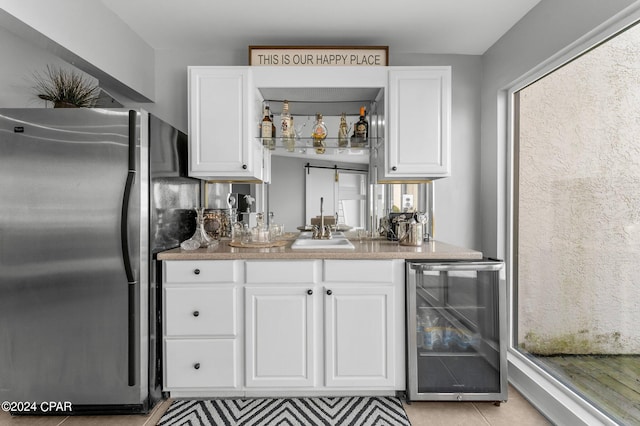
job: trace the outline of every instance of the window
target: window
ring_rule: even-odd
[[[517,349],[616,421],[625,424],[640,424],[640,252],[640,25],[636,25],[598,45],[586,53],[515,93],[515,104],[514,267],[515,308],[514,343]]]

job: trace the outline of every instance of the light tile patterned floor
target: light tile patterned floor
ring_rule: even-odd
[[[514,389],[509,387],[509,400],[498,407],[492,403],[464,402],[414,402],[409,405],[405,405],[405,409],[413,426],[473,426],[477,425],[506,426],[518,425],[523,426],[549,425],[550,423]],[[45,416],[41,417],[21,416],[11,416],[7,413],[0,411],[0,426],[150,426],[155,425],[162,415],[169,407],[171,401],[166,401],[156,406],[149,415],[109,416]]]

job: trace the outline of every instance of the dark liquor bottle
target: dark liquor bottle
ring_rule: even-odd
[[[270,109],[269,105],[264,105],[264,115],[261,124],[261,137],[264,145],[270,149],[274,149],[273,136],[274,136],[273,127],[273,122],[270,116]]]
[[[272,129],[272,137],[270,141],[270,149],[273,150],[276,148],[276,128],[275,124],[274,117],[273,113],[271,111],[270,116],[271,123]]]
[[[368,130],[369,124],[366,118],[365,114],[366,114],[364,106],[360,108],[360,114],[359,121],[355,124],[354,129],[354,137],[352,141],[352,146],[361,147],[366,146],[368,137]]]

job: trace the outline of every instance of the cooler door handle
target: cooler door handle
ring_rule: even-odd
[[[457,264],[449,263],[415,263],[411,264],[411,268],[417,271],[433,271],[437,272],[448,271],[497,271],[503,268],[503,262],[490,262],[476,263],[470,262],[468,263],[461,263]]]

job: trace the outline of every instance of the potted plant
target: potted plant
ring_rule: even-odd
[[[55,108],[94,107],[99,97],[100,87],[78,72],[71,70],[66,70],[59,67],[47,65],[46,71],[42,74],[36,72],[34,75],[35,84],[34,88],[38,97],[43,100],[53,102]]]

